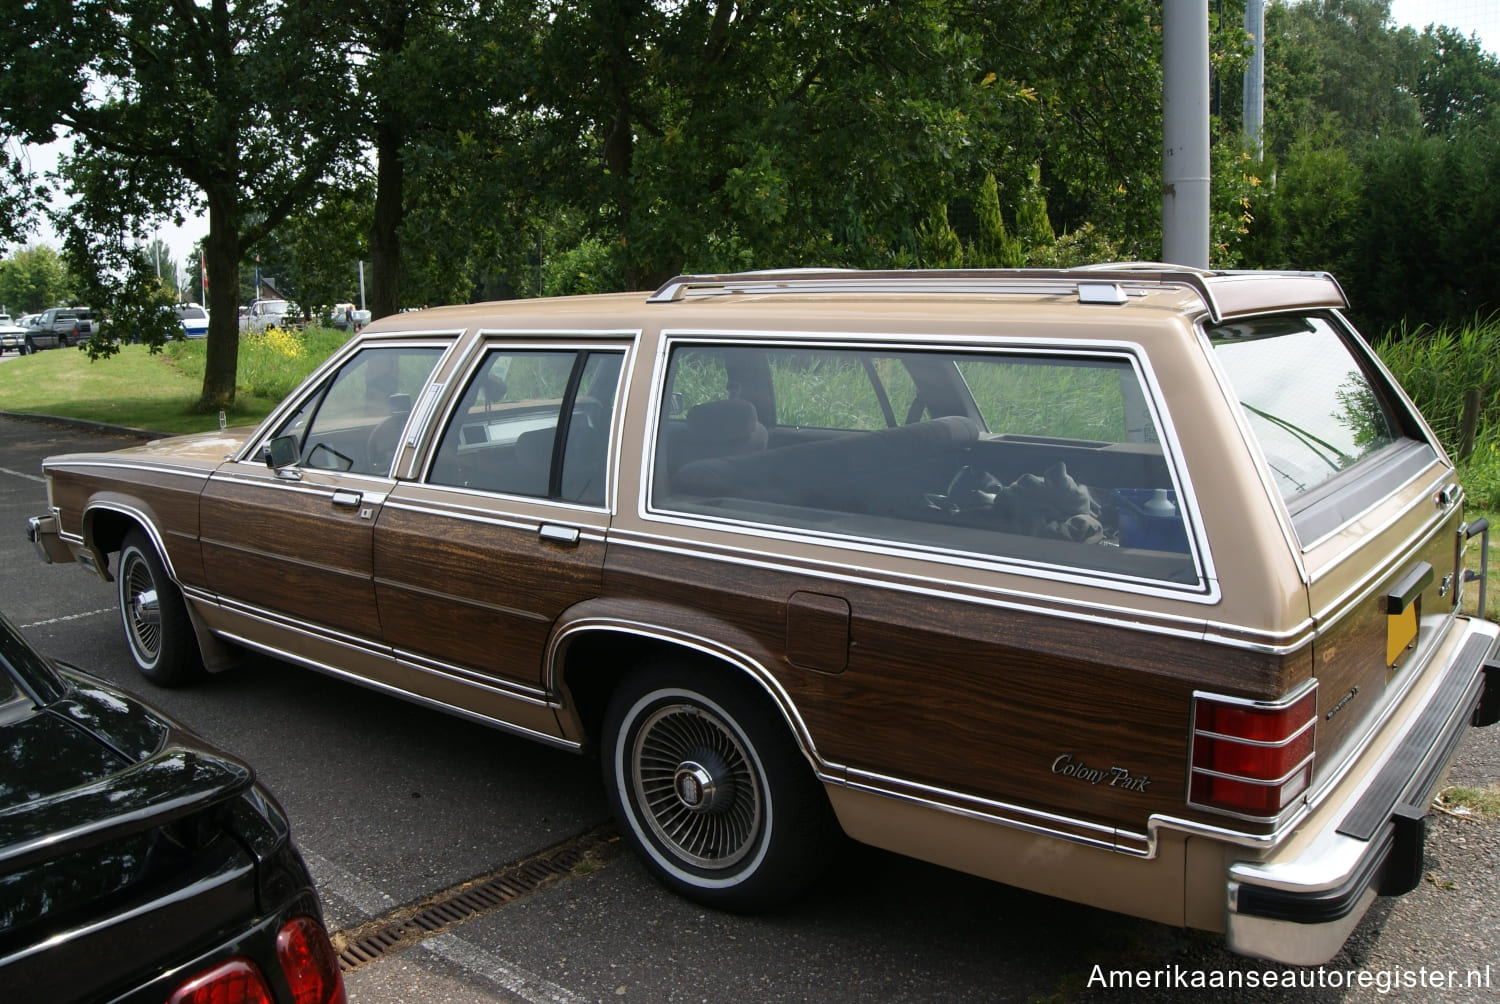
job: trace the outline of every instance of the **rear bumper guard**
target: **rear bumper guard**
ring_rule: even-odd
[[[1299,965],[1320,965],[1336,954],[1377,895],[1399,895],[1414,889],[1422,878],[1426,812],[1467,727],[1488,725],[1500,718],[1500,643],[1491,631],[1472,630],[1379,771],[1363,791],[1294,857],[1235,863],[1230,867],[1226,942],[1238,953]]]

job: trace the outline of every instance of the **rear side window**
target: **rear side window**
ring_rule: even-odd
[[[1127,354],[1086,351],[986,352],[876,346],[719,345],[682,343],[672,347],[659,415],[650,503],[658,511],[797,530],[801,533],[997,559],[1049,569],[1063,566],[1122,578],[1154,580],[1199,588],[1204,580],[1192,548],[1190,526],[1136,363]]]
[[[609,431],[623,357],[618,350],[494,348],[475,371],[443,433],[428,479],[433,484],[488,492],[544,498],[595,506],[605,503]]]
[[[1291,504],[1407,438],[1400,420],[1405,411],[1384,391],[1384,382],[1367,369],[1363,356],[1330,317],[1314,316],[1256,318],[1215,327],[1207,331],[1218,361],[1226,374],[1283,499]]]

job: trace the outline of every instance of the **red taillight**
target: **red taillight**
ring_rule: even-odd
[[[276,953],[295,1004],[345,1004],[346,997],[336,956],[322,926],[311,917],[301,916],[288,921],[277,934]],[[203,972],[179,986],[169,999],[167,1004],[274,1004],[273,997],[260,969],[248,958],[235,957]]]
[[[235,958],[209,969],[178,987],[168,1000],[168,1004],[274,1004],[260,970],[249,959]]]
[[[1195,697],[1190,800],[1194,804],[1252,816],[1274,818],[1306,791],[1313,772],[1316,707],[1315,685],[1293,701],[1283,704],[1254,703],[1203,695]]]
[[[336,956],[323,926],[311,917],[301,916],[289,921],[278,934],[276,947],[279,960],[296,1004],[345,1004],[345,993]]]

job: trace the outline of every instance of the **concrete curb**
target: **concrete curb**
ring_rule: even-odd
[[[0,417],[25,421],[62,426],[147,440],[167,438],[180,434],[149,430],[69,417],[7,411],[0,411]]]

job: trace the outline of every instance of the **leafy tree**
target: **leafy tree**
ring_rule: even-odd
[[[1272,3],[1266,11],[1265,125],[1268,151],[1280,155],[1299,137],[1332,128],[1343,145],[1355,150],[1378,137],[1413,132],[1421,127],[1421,110],[1414,87],[1419,50],[1416,33],[1408,28],[1396,29],[1390,19],[1389,0],[1303,0],[1293,3]]]
[[[1038,255],[1044,255],[1057,239],[1048,214],[1046,194],[1041,182],[1040,165],[1033,165],[1026,186],[1021,194],[1016,212],[1016,227],[1018,238],[1029,259]]]
[[[980,39],[958,27],[946,4],[930,0],[909,4],[800,2],[641,4],[632,0],[547,4],[532,87],[525,94],[520,147],[537,193],[593,222],[593,234],[617,249],[626,286],[652,286],[676,271],[727,259],[760,265],[883,263],[912,239],[913,207],[944,203],[979,180],[973,167],[998,147],[993,125],[998,107],[1019,98],[1019,89],[984,71]]]
[[[56,251],[48,246],[35,246],[18,251],[0,263],[0,304],[4,304],[14,317],[24,313],[35,313],[64,302],[71,298],[76,284]]]
[[[534,4],[520,0],[306,0],[302,8],[323,26],[331,45],[347,62],[355,85],[331,129],[339,135],[346,191],[351,195],[369,188],[370,208],[364,213],[368,304],[375,318],[397,311],[404,301],[437,302],[468,298],[475,274],[494,264],[525,219],[502,211],[513,200],[509,178],[496,173],[496,164],[509,162],[511,104],[528,85],[523,70],[532,66]]]
[[[1059,233],[1077,230],[1085,224],[1118,236],[1124,255],[1156,257],[1160,244],[1161,114],[1162,84],[1159,1],[1123,0],[1108,5],[1085,0],[1017,0],[1011,3],[954,5],[956,22],[981,40],[983,70],[996,75],[1001,93],[1015,93],[1020,99],[999,103],[993,125],[1003,144],[991,161],[999,182],[1002,207],[1014,212],[1032,186],[1032,167],[1038,166],[1053,229]]]
[[[278,229],[279,251],[301,307],[315,320],[327,316],[327,309],[340,302],[359,302],[360,278],[359,262],[365,262],[367,278],[371,277],[370,257],[365,237],[369,232],[372,202],[372,187],[368,183],[352,191],[331,193],[312,210],[300,214]]]
[[[1500,251],[1493,236],[1500,231],[1500,191],[1494,183],[1500,176],[1500,132],[1478,128],[1448,140],[1432,136],[1407,137],[1374,145],[1362,164],[1362,210],[1349,275],[1350,295],[1368,330],[1381,332],[1402,322],[1461,325],[1500,311]]]
[[[243,250],[315,196],[338,147],[328,123],[348,91],[348,66],[321,41],[321,26],[305,17],[303,5],[264,0],[37,0],[13,11],[14,27],[0,35],[0,126],[26,142],[48,142],[59,127],[74,138],[74,152],[61,169],[77,201],[65,220],[57,221],[65,231],[65,252],[87,286],[87,296],[122,323],[134,312],[134,330],[151,333],[154,308],[137,275],[147,267],[136,246],[140,236],[197,199],[207,204],[210,231],[204,245],[210,277],[211,324],[200,407],[219,408],[233,403],[239,338],[234,284],[222,280],[235,274]],[[96,358],[115,351],[107,337],[89,346]]]
[[[1463,36],[1452,28],[1430,25],[1421,36],[1422,56],[1417,78],[1417,86],[1424,128],[1428,133],[1450,138],[1464,130],[1485,124],[1500,125],[1500,60],[1482,50],[1477,38]]]
[[[144,253],[150,262],[155,277],[160,280],[161,284],[176,297],[180,295],[181,289],[177,263],[166,243],[159,238],[154,238],[144,247]]]

